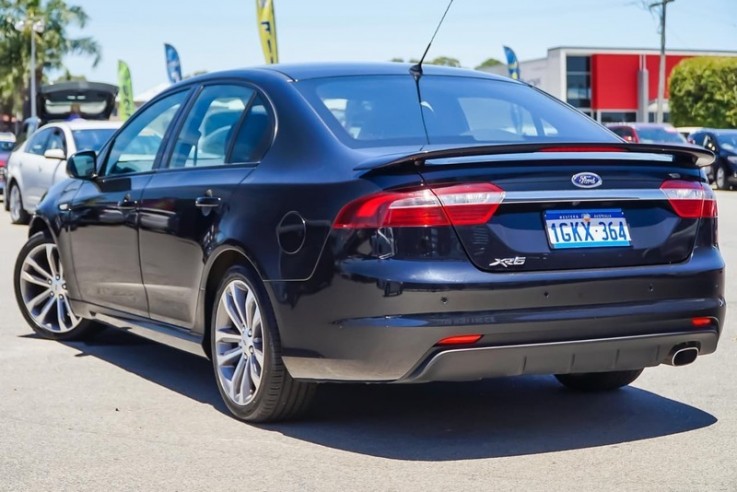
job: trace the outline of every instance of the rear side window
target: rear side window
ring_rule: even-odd
[[[420,102],[418,98],[418,88],[413,78],[408,75],[351,76],[305,80],[295,84],[339,138],[352,147],[436,144],[498,144],[520,142],[572,141],[617,142],[616,138],[594,121],[557,100],[525,85],[499,80],[471,77],[424,75],[419,82]]]
[[[236,133],[235,139],[232,143],[232,150],[230,162],[239,163],[255,162],[260,161],[264,154],[268,150],[273,132],[271,119],[265,102],[261,96],[256,96],[251,106],[245,115]]]
[[[264,101],[252,88],[236,85],[217,85],[204,88],[189,113],[177,138],[170,162],[169,168],[205,167],[239,163],[254,162],[260,159],[267,148],[272,131],[271,119]]]

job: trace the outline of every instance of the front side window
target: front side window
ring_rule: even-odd
[[[104,175],[119,175],[151,171],[161,148],[164,137],[179,109],[186,99],[189,91],[182,91],[163,98],[136,115],[121,131],[115,138],[108,156],[104,171]]]
[[[436,144],[464,144],[469,145],[523,142],[583,141],[594,142],[617,142],[616,138],[594,121],[551,97],[524,85],[506,81],[471,77],[425,75],[420,79],[419,86],[422,99],[420,104],[414,79],[409,75],[351,76],[305,80],[295,84],[339,138],[352,147]]]
[[[63,133],[59,130],[55,130],[48,139],[45,150],[54,150],[59,149],[66,152],[66,144]]]
[[[43,155],[44,151],[45,151],[47,142],[53,131],[50,127],[45,129],[41,130],[31,137],[26,146],[24,150],[28,153],[38,155]]]

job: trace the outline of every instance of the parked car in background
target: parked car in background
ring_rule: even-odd
[[[16,142],[16,138],[14,134],[9,132],[0,132],[0,195],[4,195],[6,166],[11,152]]]
[[[14,286],[19,309],[34,331],[47,339],[84,339],[102,322],[211,358],[214,381],[229,411],[240,419],[259,422],[291,418],[306,409],[319,382],[413,383],[468,380],[524,374],[554,374],[563,385],[578,391],[611,391],[633,382],[645,368],[665,364],[682,366],[716,350],[725,317],[724,263],[716,243],[717,201],[700,172],[715,156],[697,146],[630,144],[558,99],[509,78],[445,67],[385,63],[279,65],[203,75],[171,86],[138,110],[99,152],[79,152],[68,159],[70,179],[54,186],[37,209],[15,267]],[[165,137],[150,147],[138,143],[153,134]],[[698,387],[699,379],[678,382]]]
[[[715,153],[716,159],[712,165],[710,175],[712,180],[720,190],[733,189],[737,184],[737,129],[701,129],[690,136],[689,141],[694,144],[704,147]]]
[[[121,124],[120,122],[77,120],[72,121],[51,123],[42,127],[34,133],[10,155],[6,170],[6,183],[7,191],[4,206],[10,213],[11,221],[16,224],[27,223],[42,198],[53,184],[67,178],[66,158],[79,150],[99,150]]]
[[[688,140],[691,134],[696,132],[702,129],[702,127],[677,127],[676,129],[682,136]]]
[[[687,140],[672,125],[666,124],[644,123],[622,123],[606,125],[608,128],[628,142],[635,143],[646,143],[650,144],[655,143],[682,144],[688,144]]]
[[[118,86],[105,83],[84,81],[70,81],[46,85],[42,86],[38,91],[37,100],[38,117],[25,119],[18,135],[18,141],[23,142],[40,127],[49,122],[66,120],[72,116],[90,120],[109,120],[115,106],[115,101],[118,91]]]

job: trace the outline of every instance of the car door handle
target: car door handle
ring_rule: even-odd
[[[201,208],[211,208],[218,207],[221,202],[221,197],[206,196],[202,196],[197,198],[195,202],[196,207]]]
[[[122,210],[128,210],[132,209],[136,207],[136,202],[129,197],[125,197],[117,203],[117,207]]]

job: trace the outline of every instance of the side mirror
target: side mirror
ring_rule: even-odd
[[[74,154],[68,158],[66,169],[69,176],[73,178],[90,180],[96,177],[96,153],[91,150],[85,150]]]
[[[66,157],[65,153],[63,149],[56,148],[54,149],[47,149],[44,153],[44,157],[48,159],[59,160],[64,160]]]

